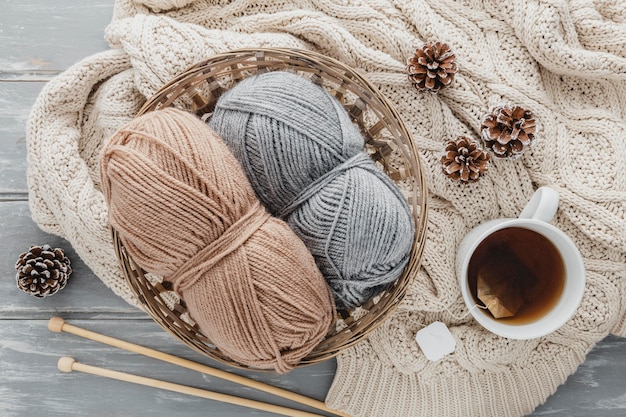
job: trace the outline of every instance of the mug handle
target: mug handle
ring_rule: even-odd
[[[544,186],[537,189],[519,216],[520,219],[533,219],[550,223],[557,211],[559,200],[559,194],[555,189],[545,186]]]

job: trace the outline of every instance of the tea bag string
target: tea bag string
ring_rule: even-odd
[[[446,312],[451,316],[457,320],[461,320],[470,315],[472,311],[476,308],[479,308],[485,310],[489,309],[485,306],[477,304],[475,304],[470,308],[469,308],[467,312],[466,312],[460,316],[459,316],[454,313],[447,307],[445,307]],[[428,327],[428,326],[415,320],[415,319],[411,318],[410,320],[415,324],[419,325],[423,328]]]
[[[451,311],[448,307],[445,308],[448,313],[454,318],[458,320],[461,320],[467,317],[475,308],[479,308],[484,310],[488,309],[487,307],[482,305],[476,304],[475,304],[470,308],[469,308],[467,312],[460,316],[458,316]]]

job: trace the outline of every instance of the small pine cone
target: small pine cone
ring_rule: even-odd
[[[65,256],[63,250],[58,248],[52,249],[48,244],[41,246],[31,245],[29,251],[21,254],[18,259],[15,266],[17,271],[16,279],[18,288],[35,297],[42,298],[54,294],[65,287],[69,276],[72,272],[70,260]]]
[[[532,112],[516,105],[505,105],[494,106],[487,115],[483,118],[481,126],[481,136],[484,141],[487,148],[492,150],[495,156],[501,158],[518,158],[526,148],[535,144],[535,138],[536,124]]]
[[[443,171],[447,176],[453,180],[465,183],[477,182],[487,172],[490,160],[490,154],[482,150],[476,141],[464,136],[460,136],[455,140],[447,141],[441,158],[441,162],[443,166]]]
[[[438,92],[442,88],[450,85],[457,71],[456,56],[452,52],[447,44],[439,42],[431,42],[424,45],[422,48],[416,49],[414,56],[409,59],[407,71],[409,80],[418,91]]]

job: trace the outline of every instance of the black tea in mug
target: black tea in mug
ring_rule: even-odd
[[[554,244],[545,237],[535,231],[520,227],[508,227],[495,232],[483,240],[474,252],[469,262],[468,271],[469,288],[476,303],[487,308],[494,318],[518,325],[530,323],[542,317],[555,306],[563,291],[565,280],[565,267],[563,259]]]

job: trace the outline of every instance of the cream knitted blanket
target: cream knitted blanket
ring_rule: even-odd
[[[543,402],[578,367],[594,344],[609,333],[626,336],[626,145],[626,1],[609,0],[267,0],[116,0],[115,15],[105,34],[112,49],[84,59],[48,84],[34,106],[28,126],[29,185],[33,218],[45,230],[66,237],[99,278],[127,301],[134,302],[118,268],[107,226],[107,214],[98,179],[97,154],[104,141],[136,112],[145,99],[179,71],[209,55],[241,47],[265,46],[315,49],[360,70],[392,100],[412,132],[425,164],[429,193],[428,239],[421,267],[401,308],[365,341],[339,356],[336,376],[326,400],[328,405],[358,416],[522,416]],[[537,340],[515,341],[493,336],[468,317],[456,319],[466,313],[454,275],[455,247],[467,231],[485,219],[518,215],[536,187],[550,185],[560,191],[561,203],[554,223],[572,238],[584,256],[588,279],[585,297],[576,315],[559,331]],[[438,159],[444,142],[462,134],[477,138],[480,119],[491,106],[505,100],[534,111],[538,125],[537,144],[519,160],[495,160],[486,178],[465,187],[443,177]],[[446,41],[456,53],[460,69],[452,86],[435,95],[417,93],[409,85],[405,72],[406,61],[416,47],[429,40]],[[448,324],[457,342],[456,351],[438,362],[428,362],[414,340],[416,330],[437,319]]]

